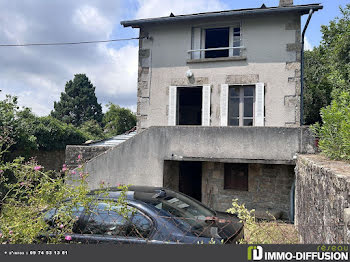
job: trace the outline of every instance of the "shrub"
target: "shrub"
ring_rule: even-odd
[[[350,160],[350,92],[345,91],[341,91],[332,102],[331,104],[325,108],[321,109],[322,126],[318,123],[312,126],[312,129],[316,135],[319,139],[319,147],[324,155],[332,159],[341,160]]]

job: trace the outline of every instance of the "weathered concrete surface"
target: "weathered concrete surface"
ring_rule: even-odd
[[[293,160],[296,153],[314,153],[314,140],[307,128],[266,127],[204,127],[176,126],[174,127],[151,127],[123,143],[107,151],[87,162],[85,167],[90,176],[90,188],[96,188],[101,181],[112,184],[121,183],[140,185],[146,185],[163,186],[163,180],[164,160],[188,160],[202,158],[207,160],[214,159],[224,159],[228,162],[231,158],[233,163],[236,159],[263,161],[261,160],[285,161],[289,163]]]
[[[67,145],[65,155],[66,155],[65,160],[65,162],[69,168],[74,168],[78,166],[78,157],[80,154],[81,158],[81,161],[86,162],[99,155],[111,148],[112,147],[106,146],[107,147],[101,146],[91,146],[71,145]]]
[[[350,243],[350,215],[349,211],[350,197],[350,164],[339,161],[331,161],[320,155],[299,155],[296,167],[296,178],[295,221],[303,243],[320,243],[331,244]]]

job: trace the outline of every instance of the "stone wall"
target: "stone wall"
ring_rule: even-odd
[[[267,211],[277,218],[288,219],[288,215],[290,208],[290,194],[291,188],[294,178],[294,165],[280,165],[248,164],[248,191],[243,191],[224,189],[224,167],[225,163],[213,162],[203,162],[202,193],[202,202],[219,211],[224,211],[231,207],[232,199],[238,199],[239,204],[244,204],[249,209],[255,209],[257,218],[268,218]]]
[[[350,175],[350,164],[338,161],[331,161],[320,155],[299,155],[296,167],[295,222],[301,236],[302,243],[320,243],[331,244],[350,243]]]
[[[10,159],[14,159],[15,157],[20,156],[27,158],[25,159],[33,158],[37,161],[39,165],[43,166],[46,170],[53,170],[60,171],[62,168],[62,166],[65,162],[65,152],[66,151],[62,150],[44,151],[40,150],[42,151],[30,151],[26,152],[22,151],[17,151],[11,152],[9,157]]]
[[[105,152],[109,149],[111,149],[111,147],[105,146],[86,146],[68,145],[66,148],[66,153],[65,162],[69,168],[74,168],[78,166],[78,156],[80,155],[83,162],[84,162],[88,161],[97,156]]]

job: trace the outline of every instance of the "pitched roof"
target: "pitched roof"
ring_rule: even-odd
[[[310,9],[317,11],[324,7],[320,4],[310,4],[306,5],[297,5],[282,7],[264,7],[256,8],[240,9],[219,11],[213,12],[199,13],[183,15],[179,15],[163,17],[143,19],[133,20],[121,21],[121,25],[125,27],[129,27],[138,28],[144,25],[151,24],[175,23],[178,22],[191,21],[210,18],[226,17],[247,16],[251,15],[268,14],[273,14],[291,12],[300,13],[298,14],[303,15],[309,13]]]

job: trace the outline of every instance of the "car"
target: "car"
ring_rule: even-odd
[[[138,244],[181,244],[236,243],[243,238],[243,226],[236,215],[215,211],[196,200],[184,194],[162,187],[130,186],[125,195],[126,205],[122,206],[118,200],[123,192],[117,188],[108,188],[107,191],[93,190],[88,195],[92,200],[91,208],[84,209],[82,205],[76,208],[73,212],[77,219],[73,229],[73,233],[65,236],[70,242],[94,244],[103,243]],[[45,213],[45,220],[51,224],[58,209],[51,209]],[[124,214],[120,211],[124,207]]]

